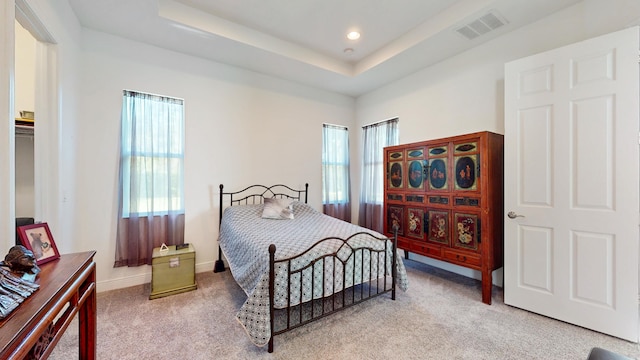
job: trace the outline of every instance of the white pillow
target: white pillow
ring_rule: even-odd
[[[271,219],[294,219],[293,208],[293,204],[294,200],[286,198],[264,198],[264,206],[262,216],[262,218]]]

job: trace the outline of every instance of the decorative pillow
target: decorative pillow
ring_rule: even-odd
[[[264,198],[264,206],[262,216],[262,218],[271,219],[294,219],[293,209],[293,205],[294,200],[286,198]]]

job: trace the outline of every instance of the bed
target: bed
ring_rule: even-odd
[[[215,267],[215,272],[224,271],[223,254],[234,278],[247,295],[247,299],[236,316],[253,343],[259,346],[268,345],[268,351],[273,352],[274,336],[285,332],[377,296],[389,293],[395,301],[396,287],[406,291],[408,285],[405,268],[401,258],[397,253],[396,236],[390,239],[370,230],[322,214],[307,204],[308,183],[303,190],[297,190],[285,185],[280,184],[272,186],[253,185],[236,192],[226,192],[220,184],[220,220],[219,257]]]

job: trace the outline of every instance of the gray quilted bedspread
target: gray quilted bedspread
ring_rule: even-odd
[[[360,266],[362,261],[369,265],[370,251],[356,252],[356,256],[351,256],[354,249],[362,247],[384,250],[385,242],[374,239],[367,235],[358,235],[348,241],[348,246],[343,246],[342,240],[329,240],[312,247],[318,240],[331,237],[346,239],[355,233],[363,232],[382,238],[381,234],[322,214],[306,204],[295,202],[294,207],[294,219],[290,220],[265,219],[261,217],[263,204],[230,206],[224,210],[220,232],[219,243],[234,277],[248,297],[236,317],[255,344],[261,347],[269,342],[270,334],[268,270],[269,264],[269,244],[276,244],[275,260],[296,257],[290,264],[292,271],[303,268],[322,255],[337,252],[339,260],[346,261],[346,277],[332,271],[324,271],[323,261],[293,276],[290,294],[287,290],[288,263],[281,263],[276,268],[274,307],[280,308],[311,300],[312,292],[314,299],[334,293],[358,283],[362,278],[367,279],[373,274],[384,275],[385,271],[382,264],[386,264],[386,273],[390,274],[391,264],[391,257],[380,252],[378,262],[373,261],[374,267]],[[402,258],[396,254],[397,286],[404,291],[408,288],[407,277]],[[390,242],[387,242],[388,255],[391,254]],[[312,250],[301,256],[296,256],[308,250],[311,246]],[[329,263],[325,267],[333,269],[333,264]],[[357,266],[350,266],[354,260]],[[343,268],[339,262],[338,271]],[[334,260],[327,258],[329,262]]]

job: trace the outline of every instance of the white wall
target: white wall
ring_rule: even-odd
[[[75,117],[76,72],[77,44],[80,27],[78,22],[66,1],[22,0],[14,5],[14,1],[5,1],[0,8],[0,17],[6,39],[15,39],[15,18],[17,14],[25,14],[31,28],[39,30],[46,28],[48,39],[57,44],[51,46],[53,55],[49,61],[35,62],[43,66],[36,66],[36,73],[43,73],[44,68],[52,69],[52,76],[45,78],[52,81],[54,91],[38,87],[37,75],[35,90],[47,101],[40,101],[41,106],[52,100],[46,94],[60,95],[59,99],[48,105],[53,115],[43,112],[38,115],[38,100],[35,101],[36,113],[45,128],[50,127],[56,130],[52,135],[48,133],[39,140],[41,153],[52,154],[54,161],[45,161],[39,170],[47,176],[42,181],[52,186],[51,191],[35,191],[36,201],[43,210],[37,220],[50,222],[50,226],[55,233],[57,242],[61,251],[70,252],[73,248],[67,240],[66,230],[70,226],[63,226],[74,220],[64,216],[60,222],[60,214],[65,213],[65,206],[59,201],[62,190],[74,185],[64,179],[70,174],[69,167],[74,162],[62,160],[68,155],[61,152],[57,130],[64,128],[64,122],[60,119],[71,120]],[[8,235],[0,239],[0,252],[5,253],[14,243],[15,189],[6,177],[15,179],[15,154],[16,146],[13,140],[7,141],[1,142],[0,161],[4,170],[0,176],[0,199],[11,208],[6,211],[3,204],[3,214],[9,215],[0,217],[0,229]],[[6,103],[0,104],[1,110],[9,115],[4,126],[10,131],[0,131],[0,134],[10,134],[14,139],[12,130],[16,109],[13,105],[15,90],[6,79],[14,79],[15,50],[13,41],[5,41],[4,45],[10,45],[11,49],[0,53],[0,76],[3,80],[1,92],[10,94],[5,97],[11,100],[11,106],[7,108]],[[36,58],[45,57],[44,45],[36,44]],[[11,31],[7,31],[7,26],[11,26]]]
[[[82,87],[77,96],[79,103],[79,118],[73,130],[77,137],[65,138],[65,147],[75,152],[75,189],[72,196],[74,224],[71,237],[76,240],[76,248],[96,249],[98,287],[99,291],[150,281],[150,267],[126,268],[113,268],[115,249],[120,119],[123,89],[127,89],[176,97],[185,99],[186,142],[185,157],[185,208],[186,218],[185,241],[195,245],[197,271],[211,271],[217,254],[219,184],[223,183],[229,191],[255,183],[285,183],[303,187],[307,181],[310,185],[310,204],[321,210],[321,164],[322,122],[328,122],[351,126],[354,120],[354,102],[352,98],[316,90],[259,74],[146,45],[90,30],[83,30],[83,46],[78,69]]]
[[[26,110],[30,111],[34,111],[35,107],[35,76],[36,70],[35,66],[36,54],[36,41],[30,33],[26,30],[16,21],[15,26],[15,88],[14,92],[15,110],[15,117],[20,118],[20,111]]]
[[[57,154],[51,175],[56,179],[55,191],[50,197],[58,213],[53,216],[52,232],[62,253],[97,249],[96,261],[99,291],[150,281],[150,267],[114,268],[117,194],[117,165],[121,95],[123,88],[185,98],[187,147],[185,169],[186,241],[194,244],[197,251],[197,271],[210,271],[217,254],[218,184],[223,183],[233,187],[257,183],[285,182],[302,186],[306,181],[311,185],[310,204],[317,208],[321,205],[320,179],[321,123],[326,122],[350,126],[355,159],[359,159],[360,125],[395,117],[400,117],[400,141],[404,143],[481,130],[503,132],[503,65],[507,61],[619,29],[640,16],[637,1],[625,0],[608,1],[590,0],[379,89],[356,100],[213,62],[203,60],[81,28],[66,2],[28,1],[56,40],[56,64],[60,91],[57,130],[48,146]],[[357,211],[360,178],[353,177],[354,215]],[[359,174],[359,160],[352,163],[352,174]]]
[[[585,1],[532,24],[392,83],[357,99],[357,122],[359,126],[394,117],[399,117],[400,143],[408,143],[445,137],[486,130],[504,134],[504,64],[513,60],[624,28],[634,22],[640,22],[640,2],[624,0],[603,1],[593,0]],[[467,276],[481,278],[477,272],[421,257],[415,256],[418,260],[440,266]],[[494,276],[494,283],[501,284],[502,274],[500,270]],[[357,215],[358,207],[356,203],[352,213]],[[360,149],[359,142],[354,149]]]
[[[35,38],[16,21],[15,26],[15,79],[14,94],[15,118],[19,117],[22,110],[34,111],[35,107],[36,43]],[[15,141],[15,211],[16,217],[35,217],[34,165],[34,149],[33,136],[17,135]]]

